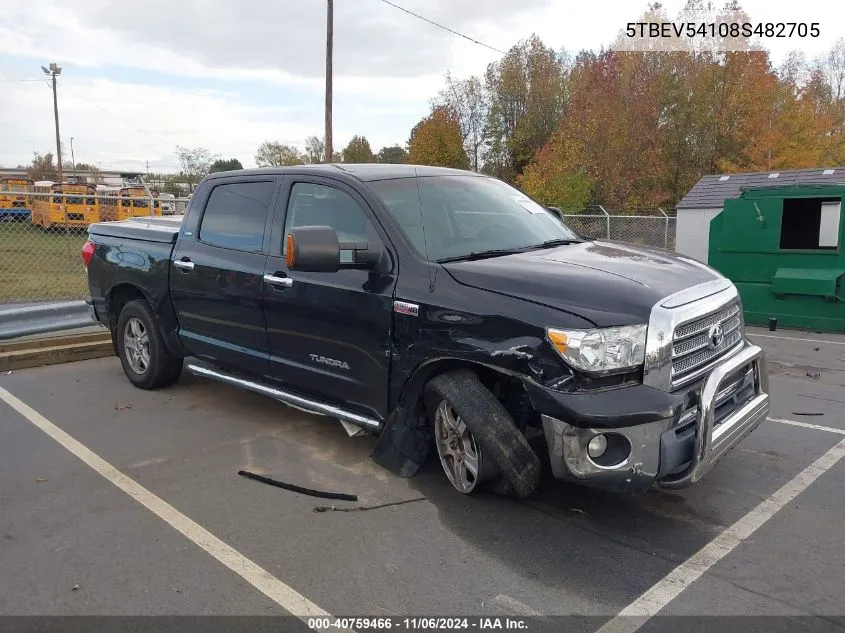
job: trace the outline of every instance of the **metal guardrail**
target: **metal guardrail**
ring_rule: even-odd
[[[69,302],[53,303],[22,307],[0,308],[0,340],[6,340],[18,337],[34,335],[43,333],[88,327],[96,324],[87,303],[83,301],[73,301]]]

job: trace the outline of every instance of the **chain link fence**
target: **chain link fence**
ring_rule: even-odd
[[[88,296],[87,278],[81,255],[81,249],[87,238],[87,226],[94,222],[125,219],[131,216],[182,215],[187,208],[188,198],[178,198],[162,194],[154,198],[144,195],[123,196],[92,194],[85,192],[57,193],[48,190],[40,192],[0,192],[0,305],[83,299]],[[660,211],[643,211],[632,214],[609,213],[600,207],[587,209],[579,213],[565,212],[564,219],[573,229],[585,237],[608,239],[670,249],[674,249],[676,218]]]
[[[81,249],[87,239],[87,227],[94,222],[122,219],[132,216],[155,216],[184,214],[188,199],[163,195],[153,198],[146,196],[123,196],[91,194],[85,191],[61,192],[17,192],[1,191],[0,196],[0,305],[85,299],[88,295],[87,276],[81,256]]]
[[[565,222],[577,232],[586,237],[596,239],[605,239],[657,247],[671,250],[675,249],[676,216],[665,213],[661,209],[636,211],[631,213],[621,214],[605,211],[601,206],[596,209],[591,208],[579,213],[564,212],[563,217]]]

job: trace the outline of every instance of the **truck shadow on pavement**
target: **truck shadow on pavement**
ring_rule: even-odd
[[[472,547],[509,567],[523,577],[570,596],[585,607],[577,612],[587,615],[607,614],[608,605],[619,604],[620,608],[662,578],[666,573],[699,550],[778,487],[776,481],[770,481],[766,490],[750,475],[764,466],[765,458],[747,454],[722,463],[724,473],[711,473],[712,480],[682,491],[652,490],[641,496],[622,496],[555,480],[547,470],[537,495],[522,502],[483,491],[468,497],[455,492],[443,475],[436,455],[431,455],[421,471],[408,482],[436,508],[439,523]],[[746,487],[736,491],[724,485],[743,475]],[[596,572],[601,570],[615,569],[612,575]]]

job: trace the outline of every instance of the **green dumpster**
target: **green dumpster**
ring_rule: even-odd
[[[829,332],[845,332],[845,253],[842,249],[843,239],[842,204],[845,185],[794,185],[743,190],[739,198],[726,200],[722,212],[710,222],[708,263],[734,282],[742,298],[746,323],[766,326],[771,318],[776,318],[779,326]]]

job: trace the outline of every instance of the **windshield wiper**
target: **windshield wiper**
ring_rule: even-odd
[[[571,238],[558,238],[556,239],[548,240],[534,246],[533,248],[549,248],[559,246],[568,245],[576,243],[581,243],[582,240]]]
[[[446,263],[460,261],[467,261],[491,257],[521,253],[533,247],[518,247],[520,248],[502,249],[491,249],[479,251],[475,251],[462,255],[443,258],[437,260],[437,263]]]
[[[557,238],[537,244],[507,249],[491,249],[471,252],[467,254],[439,259],[436,263],[446,263],[460,261],[468,261],[490,257],[522,253],[529,252],[533,250],[577,243],[581,243],[583,240],[571,238]]]

